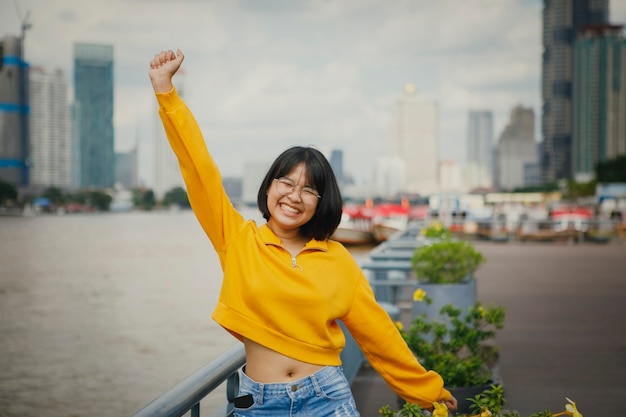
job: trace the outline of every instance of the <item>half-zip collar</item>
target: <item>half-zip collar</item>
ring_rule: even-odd
[[[271,230],[267,224],[263,224],[263,225],[259,227],[259,234],[261,238],[266,245],[272,245],[277,246],[283,248],[280,238]],[[321,241],[314,239],[308,241],[300,252],[301,253],[307,250],[317,250],[327,252],[328,250],[328,246],[327,241]]]

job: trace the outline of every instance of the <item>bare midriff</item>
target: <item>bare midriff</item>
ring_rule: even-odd
[[[248,377],[257,382],[264,383],[272,383],[291,382],[313,374],[325,366],[313,364],[293,359],[248,339],[244,339],[244,343],[246,355],[246,361],[245,372]]]

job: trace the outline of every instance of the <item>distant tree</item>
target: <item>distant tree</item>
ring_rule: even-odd
[[[622,182],[626,182],[626,155],[622,155],[613,159],[602,161],[597,163],[595,168],[596,174],[596,178],[599,183]]]
[[[546,183],[544,184],[532,186],[514,188],[513,193],[519,193],[542,192],[553,192],[559,190],[559,185],[556,183]]]
[[[18,196],[18,192],[16,188],[12,185],[0,179],[0,205],[10,201],[16,201]]]
[[[133,189],[132,188],[133,199],[133,203],[135,207],[140,209],[147,210],[152,210],[156,204],[156,200],[155,195],[153,190],[142,187],[138,187]]]
[[[143,195],[141,200],[144,210],[148,210],[149,211],[153,209],[156,203],[155,195],[153,190],[152,189],[148,189]]]
[[[104,192],[95,190],[96,191],[88,191],[87,196],[88,200],[92,206],[96,207],[99,211],[109,211],[111,202],[112,202],[112,197],[108,194]]]
[[[78,192],[70,193],[66,194],[66,201],[68,202],[82,204],[86,204],[86,203],[88,199],[88,193],[85,191],[76,191]]]
[[[63,205],[66,201],[66,197],[63,193],[61,189],[57,187],[48,187],[44,192],[42,196],[48,198],[54,205],[59,206]]]
[[[142,206],[142,202],[143,194],[145,193],[145,189],[143,188],[134,188],[132,189],[133,199],[133,205],[138,208]]]
[[[181,207],[186,208],[190,208],[190,205],[187,193],[182,187],[175,187],[167,192],[164,197],[163,202],[163,206],[169,206],[175,204]]]
[[[573,180],[569,180],[567,183],[567,190],[566,197],[571,199],[575,199],[583,197],[594,196],[596,192],[597,181],[593,180],[589,182],[583,183],[579,183]]]

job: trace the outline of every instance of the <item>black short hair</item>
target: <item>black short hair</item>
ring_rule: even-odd
[[[269,220],[270,214],[267,204],[267,192],[271,186],[274,179],[285,176],[301,163],[305,165],[307,177],[307,183],[314,187],[321,196],[317,204],[316,210],[312,218],[305,224],[300,227],[300,235],[319,240],[325,240],[330,238],[338,226],[342,215],[343,202],[335,175],[328,161],[320,151],[311,147],[296,146],[288,149],[281,153],[272,164],[260,186],[257,198],[257,205],[265,220]]]

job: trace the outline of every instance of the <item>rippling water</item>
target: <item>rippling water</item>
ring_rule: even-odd
[[[174,212],[145,212],[25,217],[0,217],[0,417],[39,417],[128,416],[233,345],[235,340],[211,320],[210,316],[217,299],[221,277],[219,263],[212,247],[190,211]],[[203,406],[203,416],[216,404],[223,402],[223,391],[219,390]],[[353,251],[357,258],[366,254],[365,248]]]

